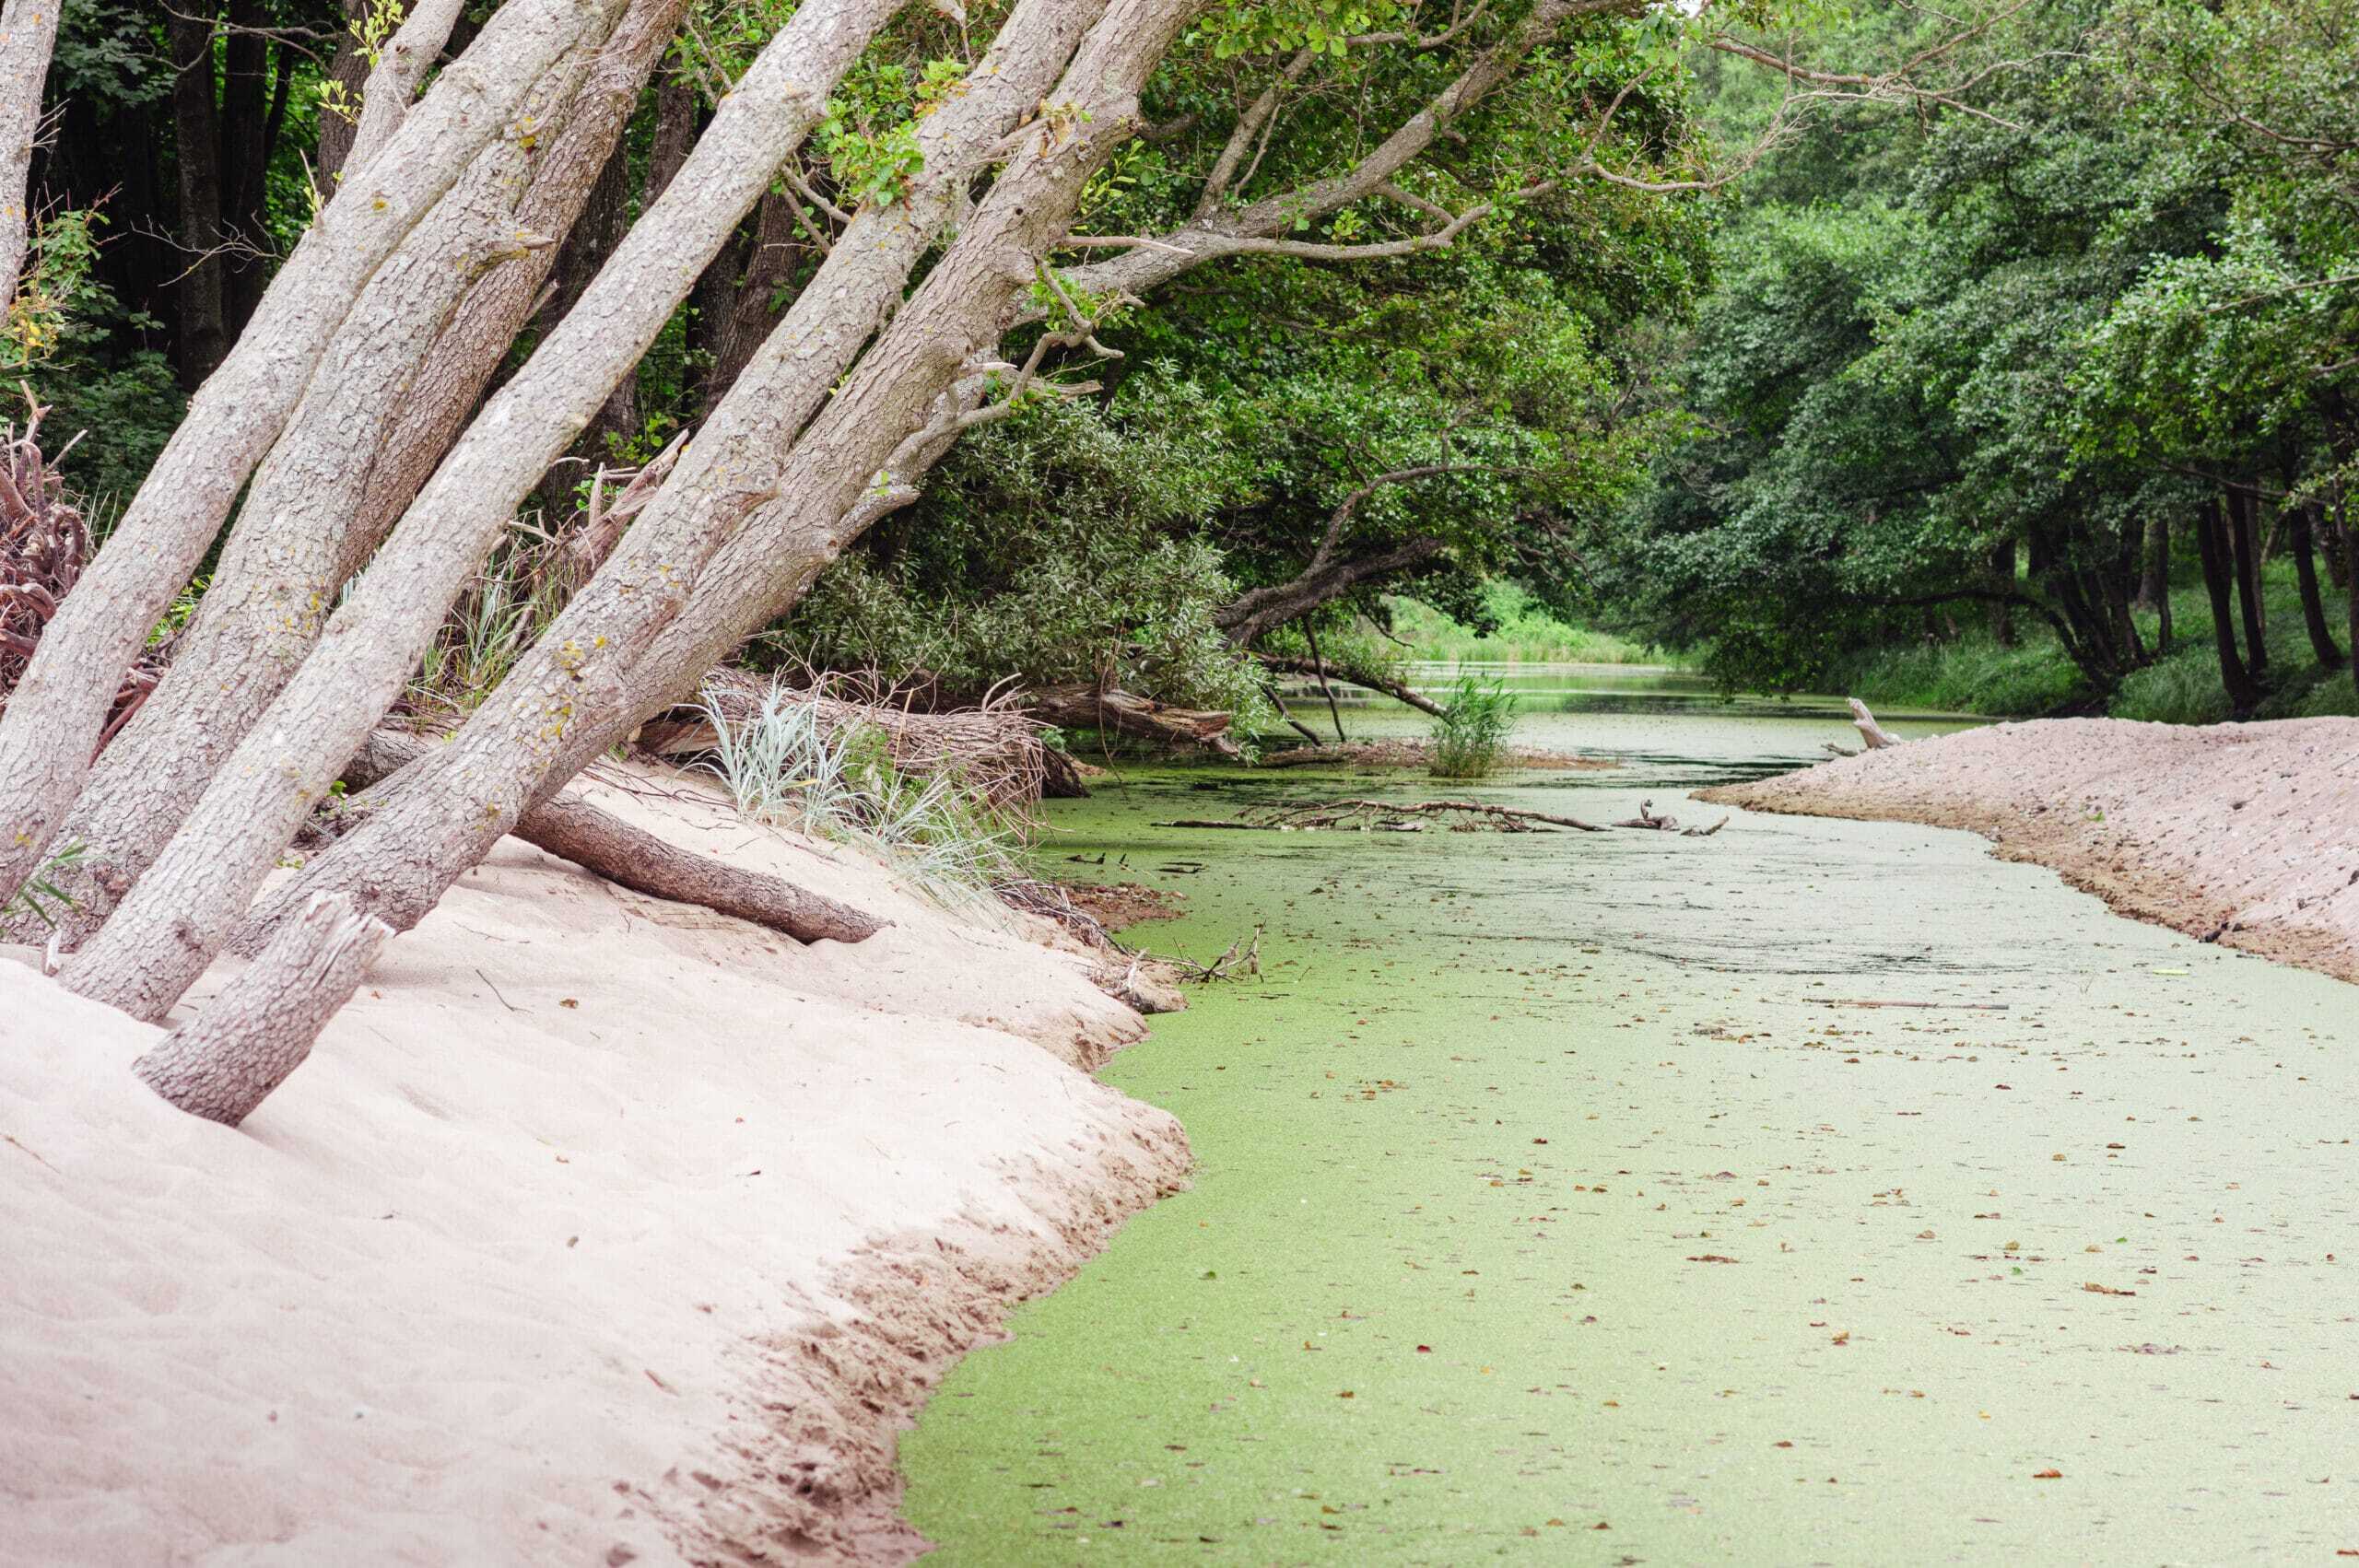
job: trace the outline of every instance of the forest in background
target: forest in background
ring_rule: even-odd
[[[1614,102],[1605,135],[1646,164],[1624,181],[1498,198],[1447,246],[1415,246],[1379,265],[1239,254],[1098,323],[1102,388],[970,432],[924,491],[829,568],[797,614],[751,649],[757,665],[858,667],[968,700],[1011,676],[1035,685],[1098,683],[1267,726],[1268,656],[1378,671],[1403,650],[1392,603],[1491,635],[1505,605],[1578,628],[1557,649],[1661,649],[1750,690],[1855,689],[1876,699],[2001,713],[2106,710],[2188,720],[2354,710],[2352,485],[2359,437],[2359,47],[2350,5],[2054,0],[2004,8],[1961,41],[1939,16],[1895,3],[1813,12],[1819,46],[1886,62],[1931,49],[1962,92],[1933,101],[1833,88],[1797,110],[1795,76],[1641,25],[1588,35],[1463,136],[1452,182],[1476,193],[1597,148],[1535,108],[1566,96]],[[10,339],[56,434],[88,431],[66,467],[103,533],[338,178],[360,81],[399,13],[364,0],[226,0],[165,15],[119,0],[68,4],[48,87],[53,123],[33,168],[39,234]],[[752,211],[457,606],[419,682],[445,704],[470,706],[562,603],[546,544],[583,521],[597,467],[635,470],[716,405],[859,203],[890,187],[958,28],[939,14],[876,43],[839,86],[815,137]],[[694,6],[558,254],[511,368],[579,296],[790,7],[762,0]],[[1187,205],[1228,83],[1215,71],[1166,83],[1156,128],[1108,162],[1082,205],[1094,229],[1147,233]],[[1318,59],[1288,71],[1230,195],[1287,188],[1365,138],[1371,75]],[[1337,245],[1381,238],[1349,208],[1320,234]],[[484,18],[468,11],[443,50],[457,56]],[[1414,55],[1385,89],[1426,88]]]

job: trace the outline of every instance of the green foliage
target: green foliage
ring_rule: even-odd
[[[1469,780],[1485,778],[1501,765],[1513,724],[1513,702],[1499,680],[1463,675],[1453,685],[1442,716],[1434,721],[1432,735],[1434,746],[1429,771],[1437,778]]]
[[[1668,656],[1659,649],[1564,619],[1540,603],[1528,591],[1510,579],[1496,579],[1486,585],[1482,601],[1483,619],[1473,622],[1461,621],[1415,600],[1394,598],[1385,603],[1391,635],[1407,645],[1401,657],[1448,662],[1571,662],[1629,665],[1664,662]]]
[[[1121,687],[1184,706],[1228,708],[1256,720],[1264,705],[1259,676],[1219,633],[1212,615],[1235,591],[1217,550],[1201,533],[1216,506],[1239,485],[1235,463],[1206,435],[1202,396],[1184,383],[1138,400],[1133,419],[1119,419],[1086,404],[1050,404],[973,432],[953,451],[924,500],[881,529],[869,552],[848,556],[823,576],[792,623],[769,639],[769,649],[823,667],[873,671],[893,682],[928,674],[954,691],[978,696],[1009,674],[1037,685],[1109,678]]]

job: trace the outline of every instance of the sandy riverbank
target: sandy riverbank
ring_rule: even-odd
[[[174,1112],[124,1071],[158,1032],[73,997],[37,975],[22,948],[0,963],[0,1562],[51,1564],[145,1562],[627,1562],[907,1557],[921,1543],[895,1515],[894,1434],[952,1359],[992,1334],[1007,1305],[1060,1282],[1127,1216],[1180,1181],[1189,1155],[1177,1121],[1100,1085],[1087,1071],[1144,1031],[1136,1015],[1094,989],[1082,956],[943,915],[851,853],[747,825],[675,776],[638,776],[636,788],[594,787],[599,802],[685,846],[793,878],[896,922],[865,944],[798,947],[756,926],[625,892],[512,839],[389,951],[306,1065],[238,1132]]]
[[[2095,719],[1994,725],[1864,754],[1777,778],[1702,791],[1699,799],[1761,811],[1967,828],[1992,839],[2001,857],[2050,867],[2120,912],[2230,946],[2359,981],[2359,720],[2333,718],[2199,729]]]

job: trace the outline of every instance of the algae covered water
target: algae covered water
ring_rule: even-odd
[[[1133,936],[1202,959],[1262,926],[1262,976],[1203,989],[1103,1076],[1183,1118],[1200,1161],[1192,1188],[1136,1218],[1072,1284],[1015,1316],[1010,1341],[967,1358],[902,1445],[909,1515],[950,1562],[1552,1562],[2324,1560],[2359,1545],[2359,1183],[2351,1141],[2359,1039],[2350,988],[2118,919],[2041,870],[1991,860],[1978,839],[1908,827],[1742,815],[1708,840],[1645,834],[1259,834],[1155,828],[1282,794],[1436,793],[1424,779],[1149,771],[1056,813],[1052,869],[1186,892],[1190,915]],[[1521,740],[1618,754],[1615,772],[1518,774],[1482,797],[1597,818],[1629,815],[1643,798],[1696,822],[1721,814],[1679,799],[1695,783],[1801,762],[1846,731],[1826,720],[1568,709],[1528,715]]]

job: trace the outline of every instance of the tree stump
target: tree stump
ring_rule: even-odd
[[[258,957],[192,1020],[135,1061],[132,1071],[160,1096],[186,1111],[235,1128],[303,1062],[328,1019],[350,999],[369,965],[393,931],[385,922],[357,913],[351,897],[338,893],[315,895],[299,916],[284,924]]]

